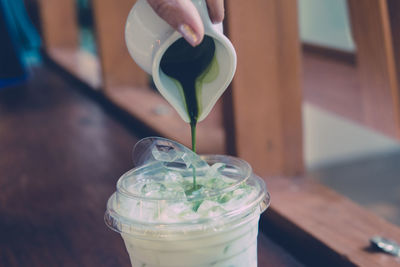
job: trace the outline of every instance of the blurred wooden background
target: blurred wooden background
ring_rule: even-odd
[[[235,154],[249,161],[259,174],[275,174],[296,175],[303,172],[302,104],[304,100],[302,92],[302,66],[297,15],[297,0],[273,1],[256,0],[250,5],[240,2],[226,2],[226,15],[225,25],[227,34],[235,46],[238,56],[238,68],[230,89],[216,106],[208,118],[199,125],[198,141],[200,153],[228,153]],[[83,51],[79,48],[76,0],[36,0],[39,5],[40,23],[48,57],[80,80],[106,96],[110,101],[136,118],[159,134],[189,145],[189,128],[151,86],[150,79],[133,61],[128,54],[124,40],[124,27],[128,13],[135,0],[92,0],[93,23],[98,51],[97,56]],[[354,98],[352,106],[346,112],[339,100],[325,104],[327,97],[319,98],[320,105],[392,137],[400,138],[399,75],[399,34],[398,27],[400,6],[396,0],[372,0],[364,1],[348,0],[353,35],[358,50],[355,59],[358,75],[357,90],[339,90],[342,98]],[[336,93],[326,91],[325,97]]]

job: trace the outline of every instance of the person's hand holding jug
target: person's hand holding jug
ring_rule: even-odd
[[[236,68],[236,54],[233,45],[223,33],[223,26],[221,22],[224,17],[224,5],[223,0],[137,0],[129,13],[125,30],[126,44],[131,56],[140,67],[152,76],[154,84],[162,96],[172,105],[183,120],[195,128],[195,124],[205,119],[219,98],[228,86],[232,79]]]
[[[191,0],[148,0],[148,2],[155,12],[172,27],[182,34],[183,37],[193,46],[200,44],[204,36],[204,26],[200,14]],[[224,0],[207,0],[207,6],[210,18],[213,23],[220,23],[224,18]]]

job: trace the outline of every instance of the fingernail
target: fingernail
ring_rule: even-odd
[[[192,46],[196,46],[198,43],[199,38],[198,37],[195,33],[191,27],[186,24],[182,24],[178,27],[178,31],[181,33],[185,40],[189,42]]]

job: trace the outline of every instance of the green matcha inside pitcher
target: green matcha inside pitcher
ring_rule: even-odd
[[[196,124],[204,119],[209,113],[219,98],[226,89],[231,81],[236,68],[236,56],[233,48],[228,39],[224,36],[213,36],[213,34],[206,34],[199,46],[193,47],[188,43],[178,34],[171,37],[160,49],[155,56],[152,73],[154,82],[161,95],[172,105],[185,122],[190,123],[192,136],[192,149],[196,152]]]

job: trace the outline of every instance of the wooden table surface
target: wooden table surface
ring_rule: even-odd
[[[121,124],[111,109],[99,104],[81,90],[76,90],[80,86],[43,67],[33,69],[33,75],[28,83],[11,88],[0,89],[0,266],[12,267],[17,266],[30,267],[49,266],[130,266],[129,259],[120,236],[106,227],[103,221],[103,216],[107,199],[115,189],[116,182],[120,175],[132,167],[131,160],[131,149],[138,139],[137,134],[141,129]],[[299,262],[261,232],[259,238],[259,266],[302,266]]]

